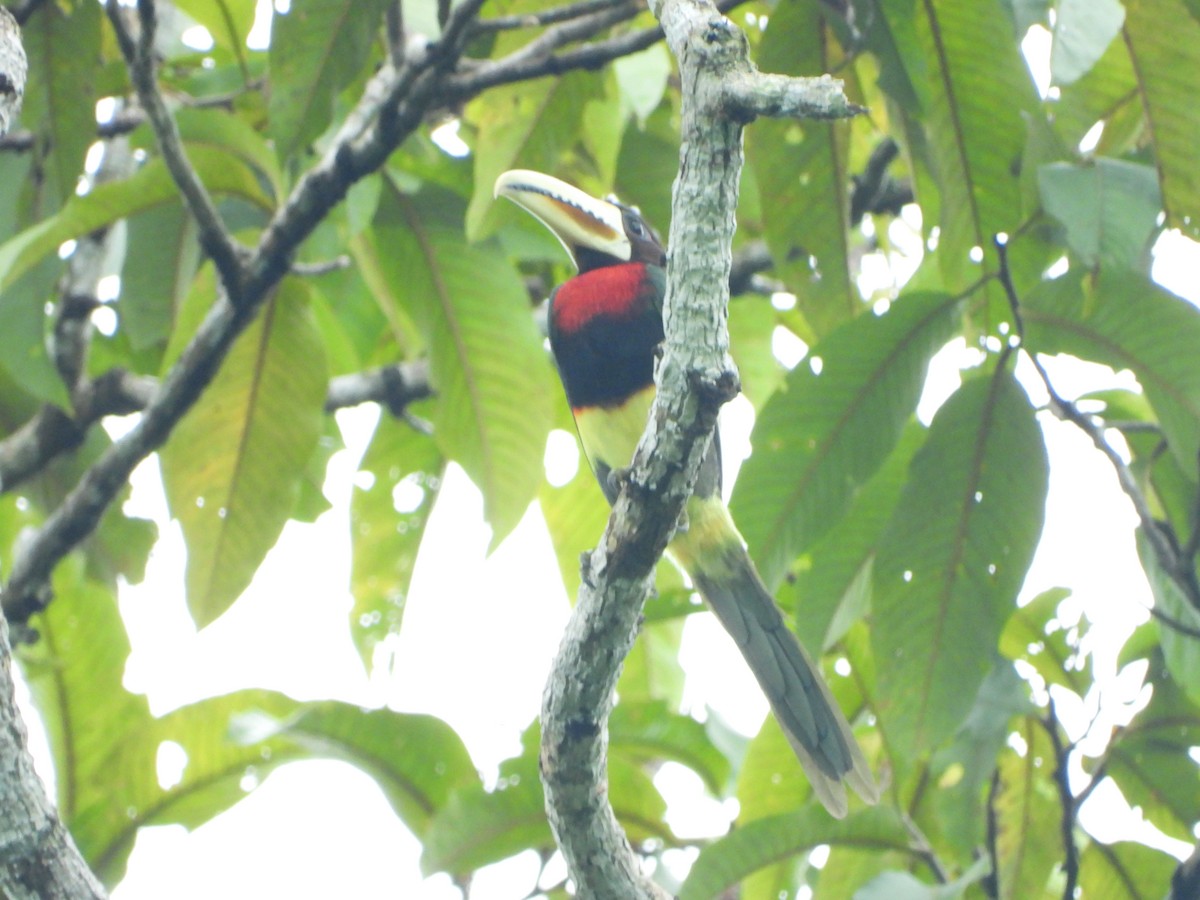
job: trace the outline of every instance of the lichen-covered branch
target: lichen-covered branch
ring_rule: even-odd
[[[707,0],[660,0],[652,5],[680,68],[683,95],[680,165],[674,191],[664,318],[666,337],[656,376],[658,392],[649,422],[600,543],[586,561],[582,589],[547,683],[542,712],[542,774],[550,822],[581,896],[592,898],[662,898],[666,894],[644,875],[615,817],[605,791],[607,722],[621,665],[635,638],[655,565],[675,530],[708,445],[720,406],[737,393],[737,374],[728,356],[727,311],[732,239],[742,158],[742,126],[755,77],[744,35]],[[823,81],[821,90],[829,105],[822,117],[852,114],[855,110]],[[776,77],[765,82],[772,97],[779,92]]]

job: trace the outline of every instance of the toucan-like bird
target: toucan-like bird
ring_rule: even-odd
[[[535,171],[511,170],[498,177],[494,195],[506,197],[534,215],[560,239],[579,271],[551,294],[548,320],[551,347],[587,458],[610,504],[617,498],[611,473],[628,467],[643,432],[655,390],[653,375],[656,348],[664,338],[662,315],[666,278],[666,251],[636,209],[608,200],[599,200],[558,179]],[[758,681],[821,802],[836,817],[847,813],[846,783],[870,804],[878,800],[878,788],[849,726],[812,661],[793,635],[750,559],[722,498],[719,444],[715,435],[687,507],[687,528],[676,534],[668,547],[738,647]]]

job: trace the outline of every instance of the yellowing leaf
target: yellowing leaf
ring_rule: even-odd
[[[296,502],[301,480],[320,433],[327,380],[324,351],[309,314],[307,294],[301,283],[287,279],[256,320],[236,342],[207,391],[176,428],[161,454],[164,482],[172,513],[181,523],[188,549],[187,586],[189,607],[198,624],[205,625],[223,613],[247,587],[267,552],[273,547]]]

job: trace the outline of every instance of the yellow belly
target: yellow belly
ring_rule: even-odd
[[[622,407],[604,408],[587,408],[574,411],[576,425],[584,448],[593,468],[602,465],[612,470],[624,469],[629,466],[638,443],[645,429],[651,404],[655,395],[655,387],[650,385],[630,397]]]
[[[611,470],[628,468],[644,430],[656,389],[649,386],[631,397],[624,405],[618,408],[575,410],[575,418],[580,437],[593,469],[601,465]],[[720,496],[703,499],[693,496],[687,506],[688,529],[677,534],[669,546],[669,552],[685,570],[693,572],[700,570],[712,572],[724,567],[722,557],[731,547],[740,548],[745,545]]]

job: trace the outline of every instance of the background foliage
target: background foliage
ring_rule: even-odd
[[[833,687],[888,787],[882,804],[836,823],[819,809],[772,721],[749,742],[680,712],[681,679],[648,676],[645,657],[630,662],[612,724],[610,796],[634,844],[648,857],[694,845],[691,870],[658,869],[681,897],[778,897],[807,885],[815,897],[958,897],[1163,897],[1177,861],[1149,845],[1100,842],[1076,821],[1079,808],[1101,782],[1116,786],[1165,835],[1192,843],[1200,813],[1200,587],[1200,311],[1153,282],[1151,249],[1163,231],[1200,240],[1200,7],[1185,0],[748,0],[734,8],[764,71],[837,75],[869,113],[849,122],[762,122],[749,127],[736,253],[749,272],[729,310],[734,349],[757,420],[730,504],[758,564],[810,647],[824,649]],[[514,165],[550,171],[596,194],[616,190],[667,233],[680,97],[667,50],[654,43],[597,66],[434,97],[424,122],[311,231],[292,267],[159,454],[163,489],[187,542],[187,604],[198,626],[217,620],[246,589],[287,521],[319,515],[324,467],[339,442],[336,379],[391,372],[351,506],[354,605],[347,624],[366,667],[388,667],[383,641],[403,628],[405,597],[447,466],[461,466],[481,492],[494,547],[539,503],[569,592],[578,584],[578,555],[599,535],[607,510],[587,471],[561,486],[545,480],[546,435],[570,424],[539,332],[537,303],[567,273],[560,250],[535,222],[491,201],[494,176]],[[30,85],[21,124],[0,154],[0,423],[0,574],[112,440],[82,409],[80,388],[114,378],[151,390],[178,362],[217,295],[214,270],[135,99],[112,29],[93,0],[50,0],[22,5]],[[51,605],[31,618],[21,664],[51,738],[59,806],[88,861],[109,885],[119,882],[139,827],[171,822],[194,827],[234,804],[270,769],[301,757],[347,759],[378,780],[399,819],[424,844],[423,867],[467,885],[476,869],[526,849],[552,855],[537,776],[536,727],[489,788],[453,730],[438,718],[242,690],[159,715],[121,684],[129,645],[116,600],[118,583],[142,577],[156,528],[113,504],[83,547],[56,567]],[[191,163],[230,229],[250,244],[332,141],[384,58],[438,39],[449,4],[294,0],[287,11],[243,0],[160,3],[159,78]],[[1073,585],[1015,604],[1040,536],[1051,471],[1038,418],[1058,414],[1084,428],[1113,459],[1143,519],[1136,539],[1158,614],[1128,639],[1119,661],[1142,668],[1151,699],[1093,755],[1067,740],[1054,704],[1100,702],[1086,629],[1060,611]],[[558,8],[550,0],[486,3],[458,71],[477,72],[543,40]],[[651,776],[665,760],[692,768],[711,797],[738,799],[734,829],[701,842],[674,834]],[[1063,353],[1132,373],[1139,387],[1063,400],[1028,360]],[[690,604],[677,574],[664,565],[639,652],[672,658]],[[915,416],[933,356],[954,341],[969,351],[959,387],[927,422]],[[1050,30],[1050,85],[1037,85],[1020,51],[1030,28]],[[17,479],[13,452],[32,421],[64,426]],[[635,9],[580,34],[600,41],[636,34],[654,21]],[[164,787],[153,763],[164,740],[187,753],[183,779]],[[272,16],[270,45],[247,45],[256,13]],[[809,350],[786,368],[773,350],[800,339]],[[580,4],[569,23],[630,4]],[[108,413],[140,409],[136,390]]]

